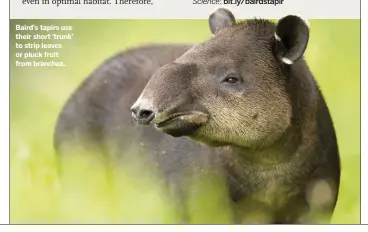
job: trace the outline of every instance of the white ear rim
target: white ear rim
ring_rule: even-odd
[[[281,41],[281,39],[275,32],[274,36],[277,41]]]
[[[281,59],[283,63],[287,64],[288,65],[294,64],[293,63],[293,61],[292,61],[288,58],[285,57]]]

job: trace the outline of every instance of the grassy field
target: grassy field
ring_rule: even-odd
[[[11,72],[10,76],[11,108],[11,148],[10,158],[11,178],[11,223],[86,223],[90,222],[101,223],[175,223],[177,219],[175,211],[166,200],[162,191],[153,180],[145,176],[137,178],[128,178],[123,172],[118,175],[118,187],[113,190],[105,180],[104,173],[98,163],[91,159],[83,158],[75,158],[66,165],[68,173],[64,182],[66,186],[62,192],[56,171],[56,163],[52,146],[52,136],[56,119],[61,107],[80,82],[105,59],[121,50],[143,44],[154,42],[200,42],[210,37],[207,20],[123,20],[96,20],[20,21],[12,20],[11,25]],[[360,213],[360,33],[358,20],[311,20],[311,36],[306,58],[325,96],[336,127],[342,163],[342,179],[339,199],[332,223],[342,224],[359,223]],[[15,24],[52,24],[73,26],[74,39],[70,41],[63,41],[63,47],[60,58],[68,65],[62,68],[25,68],[15,67]],[[226,206],[213,205],[214,197],[208,197],[214,189],[208,184],[204,183],[202,191],[192,199],[192,223],[227,223],[228,215]]]

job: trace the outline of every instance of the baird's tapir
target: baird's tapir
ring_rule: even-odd
[[[324,98],[314,78],[303,57],[309,41],[309,26],[307,21],[295,15],[288,15],[275,22],[262,19],[254,19],[237,22],[230,10],[219,8],[209,16],[209,29],[213,36],[200,44],[151,44],[127,50],[105,61],[86,79],[70,98],[62,110],[57,123],[54,140],[57,153],[62,156],[72,149],[82,147],[86,150],[100,149],[110,160],[117,160],[130,155],[133,148],[143,144],[151,159],[155,161],[166,183],[182,207],[184,223],[188,217],[184,203],[188,192],[184,175],[189,172],[201,172],[204,168],[224,177],[228,198],[222,200],[231,202],[234,215],[233,223],[312,224],[329,222],[337,202],[340,179],[340,162],[337,141],[332,120]],[[264,215],[254,220],[253,214]]]

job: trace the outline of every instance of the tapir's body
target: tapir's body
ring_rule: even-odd
[[[73,146],[83,146],[87,149],[100,149],[115,162],[143,152],[149,155],[163,175],[169,188],[179,201],[185,201],[187,186],[183,175],[193,171],[199,173],[205,169],[223,175],[229,190],[229,198],[233,202],[235,218],[233,223],[317,223],[316,215],[326,222],[330,219],[337,200],[340,175],[340,168],[337,143],[333,125],[327,107],[310,71],[302,59],[296,60],[287,72],[293,77],[286,86],[287,96],[285,104],[290,101],[290,123],[286,120],[287,128],[270,142],[247,139],[243,141],[237,140],[231,145],[230,136],[219,138],[223,133],[212,131],[210,139],[202,134],[221,126],[219,122],[202,130],[190,126],[170,128],[163,132],[154,127],[137,125],[132,118],[131,106],[144,99],[161,99],[167,106],[171,102],[188,100],[179,96],[188,87],[181,81],[166,88],[176,87],[169,93],[165,93],[165,83],[158,79],[157,75],[171,75],[177,68],[172,69],[166,64],[185,64],[188,59],[195,63],[196,48],[192,45],[184,45],[162,44],[145,46],[124,52],[106,61],[85,81],[69,100],[60,115],[55,134],[55,147],[61,153]],[[202,95],[198,93],[184,105],[185,111],[194,105],[196,112],[202,109],[197,107],[195,98]],[[256,112],[258,106],[254,106],[252,120],[263,120],[262,110],[269,107],[262,107]],[[192,65],[186,67],[187,72],[180,71],[180,75],[199,75]],[[251,215],[260,212],[265,216],[259,221],[252,221]],[[271,130],[273,124],[270,122],[268,127],[262,130],[261,123],[255,136],[259,136],[257,132]],[[159,70],[165,70],[166,66],[168,70],[158,74],[150,81],[151,77]],[[281,116],[289,113],[287,106]],[[282,105],[283,93],[278,101]],[[167,94],[163,97],[158,98],[158,94]],[[200,120],[206,121],[200,113]],[[236,87],[237,95],[241,87]],[[282,131],[278,126],[274,131]],[[189,120],[198,120],[195,116]],[[212,113],[212,119],[217,117]],[[225,111],[227,107],[220,107]],[[167,78],[180,78],[172,76]]]

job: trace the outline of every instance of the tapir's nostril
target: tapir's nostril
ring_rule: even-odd
[[[149,110],[143,110],[145,109],[138,111],[138,114],[139,118],[143,119],[147,119],[151,118],[151,117],[153,114],[153,112]]]
[[[139,123],[142,124],[148,124],[153,120],[155,115],[153,111],[148,109],[141,108],[138,106],[136,107],[134,107],[131,109],[133,118]]]

